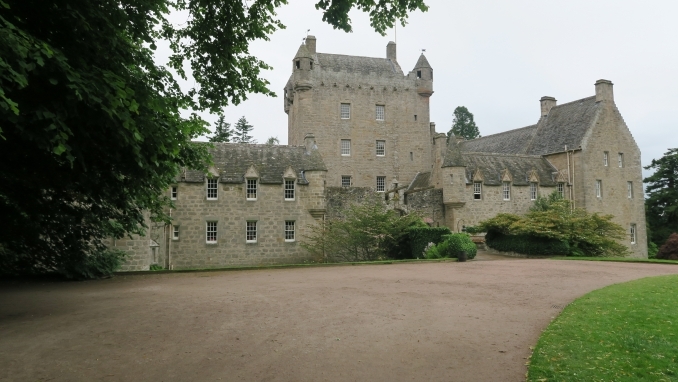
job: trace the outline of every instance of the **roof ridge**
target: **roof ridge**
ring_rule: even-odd
[[[594,95],[592,96],[586,97],[579,99],[574,100],[569,102],[554,106],[553,107],[553,108],[557,108],[559,107],[568,105],[586,100],[587,100],[597,97]]]
[[[472,155],[492,156],[513,157],[530,158],[534,158],[543,159],[542,155],[520,154],[499,153],[481,152],[463,152],[462,156],[471,154]]]

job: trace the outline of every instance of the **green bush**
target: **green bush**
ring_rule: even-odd
[[[459,253],[463,251],[466,253],[468,259],[472,259],[475,258],[477,251],[477,247],[472,241],[469,235],[464,233],[452,233],[454,234],[443,235],[442,237],[443,241],[436,245],[432,246],[426,250],[425,255],[426,259],[449,258],[458,258]]]
[[[525,235],[506,235],[496,231],[490,230],[486,235],[485,239],[487,246],[496,250],[504,252],[514,252],[529,255],[553,255],[566,256],[572,253],[569,244],[565,241],[554,239]]]
[[[425,253],[425,249],[429,243],[440,244],[443,240],[443,236],[451,234],[450,228],[444,227],[416,227],[408,229],[408,234],[413,258],[420,258]]]
[[[68,279],[81,280],[108,277],[120,267],[127,255],[124,251],[113,249],[104,249],[85,256],[85,259],[72,259],[73,261],[63,263],[61,267],[55,271]]]

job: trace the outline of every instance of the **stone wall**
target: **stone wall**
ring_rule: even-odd
[[[433,226],[445,226],[445,214],[443,202],[443,189],[429,189],[423,191],[407,194],[405,195],[407,210],[409,213],[416,212],[421,214],[425,221],[431,221]]]
[[[345,217],[345,213],[350,206],[355,205],[361,205],[369,203],[384,203],[384,194],[375,192],[372,188],[366,187],[327,187],[325,193],[327,219],[340,219]]]

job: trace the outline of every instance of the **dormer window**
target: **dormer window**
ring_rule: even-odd
[[[503,182],[503,200],[507,201],[510,200],[511,186],[510,182]]]
[[[473,185],[474,196],[474,200],[481,200],[482,198],[482,183],[480,182],[474,182]]]
[[[257,179],[247,179],[246,192],[246,196],[247,200],[256,200],[257,198]]]
[[[530,182],[530,200],[534,200],[533,201],[537,199],[538,190],[536,182]]]
[[[218,198],[218,185],[217,181],[219,181],[215,178],[208,178],[207,181],[206,196],[207,200],[217,200]]]
[[[284,199],[287,201],[293,201],[295,198],[295,181],[290,179],[285,179],[284,190]]]

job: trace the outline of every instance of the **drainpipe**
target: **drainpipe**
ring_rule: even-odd
[[[569,194],[569,198],[572,202],[572,190],[573,186],[570,177],[571,179],[570,160],[570,154],[567,148],[567,145],[565,145],[566,158],[567,162],[568,172],[568,178]],[[573,207],[571,203],[571,205],[571,210]]]
[[[173,226],[170,222],[169,229],[169,235],[167,235],[168,239],[168,251],[167,255],[168,261],[168,269],[170,270],[172,269],[171,256],[171,244],[173,239],[172,234],[173,236]],[[172,213],[172,209],[169,210],[169,216],[171,220]]]

